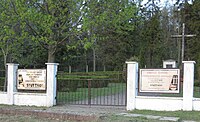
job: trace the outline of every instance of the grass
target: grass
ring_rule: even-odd
[[[182,120],[187,120],[200,121],[200,112],[198,111],[169,111],[171,112],[163,111],[158,111],[142,110],[135,110],[130,112],[136,114],[150,115],[159,116],[174,117],[178,117]]]
[[[97,88],[91,88],[90,94],[91,92],[91,98],[94,98],[100,96],[105,96],[119,93],[125,90],[126,88],[126,83],[111,83],[107,86],[109,87]],[[78,88],[76,92],[58,92],[58,97],[57,95],[58,99],[57,98],[58,102],[68,102],[66,103],[70,102],[83,100],[88,99],[88,88]]]
[[[113,116],[108,116],[102,119],[100,122],[170,122],[168,121],[163,121],[165,120],[160,121],[156,119],[149,119],[145,117],[131,117],[123,116],[115,115],[111,115]]]
[[[181,121],[179,122],[183,121],[183,120],[200,122],[200,112],[198,111],[158,111],[142,110],[133,110],[135,111],[131,111],[130,114],[134,114],[149,115],[155,116],[168,117],[175,117],[179,118],[178,122]],[[150,119],[144,116],[134,117],[129,117],[121,115],[110,115],[112,116],[108,116],[102,119],[103,122],[108,122],[106,121],[115,122],[170,122],[166,120],[166,121],[155,119]]]

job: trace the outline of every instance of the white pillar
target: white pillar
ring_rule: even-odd
[[[138,63],[136,62],[126,62],[127,66],[127,104],[126,109],[129,110],[134,110],[136,107],[136,97],[138,94]]]
[[[17,78],[17,74],[18,64],[8,63],[7,64],[8,68],[7,66],[7,89],[8,103],[6,104],[13,105],[14,103],[14,92],[18,91],[17,90],[16,86]]]
[[[188,111],[192,111],[193,107],[193,97],[194,81],[194,67],[195,61],[184,61],[182,62],[184,65],[183,81],[183,110]]]
[[[56,105],[56,96],[57,80],[56,78],[57,74],[57,69],[58,63],[46,63],[47,67],[47,87],[46,91],[47,97],[47,107],[52,107],[50,106]]]

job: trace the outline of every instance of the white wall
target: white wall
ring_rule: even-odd
[[[193,110],[198,111],[200,111],[200,98],[194,98],[193,101]]]
[[[7,94],[6,92],[0,92],[0,104],[3,104],[8,103],[8,99]]]
[[[172,68],[176,68],[176,62],[174,61],[175,62],[171,62],[173,61],[169,62],[165,61],[167,62],[163,62],[163,68],[166,68],[167,65],[172,65]]]
[[[183,102],[182,98],[178,98],[166,97],[153,97],[143,96],[139,96],[137,97],[136,98],[136,109],[143,110],[149,110],[166,111],[173,111],[182,110],[182,100]]]
[[[56,104],[56,83],[57,65],[59,64],[55,63],[47,63],[47,86],[46,93],[29,93],[17,92],[16,86],[17,80],[17,74],[18,64],[13,64],[9,63],[8,66],[8,81],[7,92],[0,92],[0,104],[15,105],[35,106],[43,106],[50,107]]]
[[[27,106],[25,105],[32,106],[47,106],[46,104],[47,96],[46,94],[32,93],[15,93],[14,96],[14,103],[12,104],[17,105],[23,105]]]
[[[137,84],[138,82],[138,63],[136,62],[126,62],[127,64],[127,104],[126,109],[128,110],[132,110],[136,109],[141,110],[148,110],[167,111],[179,111],[177,110],[190,111],[194,110],[196,111],[200,111],[200,98],[193,98],[194,78],[194,66],[195,62],[193,61],[183,61],[184,65],[184,70],[183,97],[162,97],[142,96],[138,96],[137,92],[138,90]]]

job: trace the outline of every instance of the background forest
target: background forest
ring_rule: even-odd
[[[181,38],[172,38],[171,35],[182,34],[182,22],[186,25],[185,34],[196,34],[195,37],[185,39],[185,51],[184,60],[193,60],[197,62],[196,67],[196,74],[200,66],[200,43],[199,39],[200,35],[200,0],[174,0],[173,4],[168,2],[160,4],[160,0],[149,0],[145,2],[141,0],[0,0],[0,46],[1,50],[0,55],[0,68],[4,71],[7,62],[18,63],[20,68],[38,68],[45,67],[45,62],[53,62],[60,63],[59,70],[68,71],[71,67],[73,71],[86,71],[122,70],[126,60],[135,60],[139,62],[140,68],[157,68],[162,67],[162,60],[172,59],[176,60],[179,65],[181,64]]]

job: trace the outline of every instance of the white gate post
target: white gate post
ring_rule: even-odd
[[[56,105],[56,96],[57,82],[57,78],[56,80],[57,74],[57,69],[58,63],[46,63],[47,67],[47,87],[46,91],[47,97],[47,106],[50,107],[54,105]]]
[[[195,61],[183,61],[182,63],[184,64],[184,68],[183,81],[183,110],[188,111],[192,111],[193,107],[193,97],[194,81],[194,67]]]
[[[11,63],[7,63],[7,67],[8,65],[7,70],[7,89],[8,103],[6,104],[13,105],[14,103],[14,92],[18,91],[17,90],[16,86],[17,84],[16,85],[17,79],[17,74],[18,64]]]
[[[126,109],[129,110],[134,110],[136,107],[136,97],[138,93],[138,63],[136,62],[126,62],[127,66],[127,104]]]

